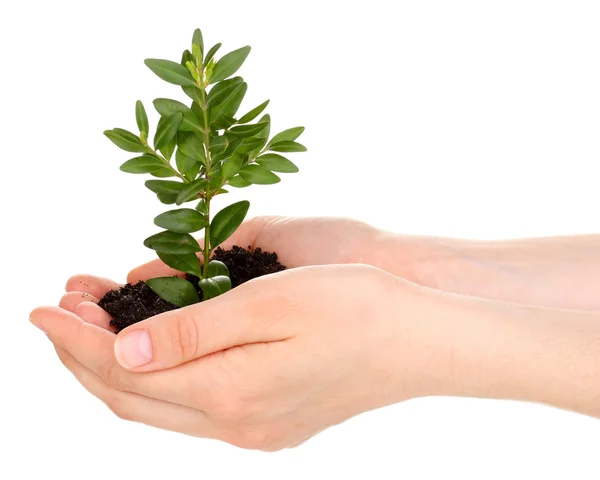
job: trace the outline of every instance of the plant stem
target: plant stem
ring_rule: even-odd
[[[212,161],[210,149],[210,128],[208,116],[208,108],[206,102],[206,85],[204,79],[203,67],[199,73],[197,83],[201,93],[201,103],[200,107],[202,111],[204,131],[204,142],[206,162],[205,169],[205,177],[210,183],[210,172],[212,165]],[[203,273],[205,278],[208,278],[208,270],[211,253],[210,230],[210,204],[211,198],[210,185],[207,185],[204,196],[206,208],[207,227],[205,227],[204,246],[204,269]]]
[[[210,237],[210,199],[208,196],[205,200],[207,221],[208,221],[206,228],[205,226],[204,249],[204,263],[203,261],[204,269],[203,274],[206,279],[208,276],[208,270],[210,259],[211,252]]]

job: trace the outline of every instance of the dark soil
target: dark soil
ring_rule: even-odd
[[[141,281],[134,285],[128,284],[118,290],[110,291],[100,300],[99,305],[113,317],[110,324],[117,332],[133,324],[164,312],[177,309],[179,307],[161,299],[145,282]],[[252,250],[235,246],[226,251],[220,248],[215,249],[212,259],[221,261],[226,264],[229,270],[233,288],[238,286],[254,278],[284,270],[286,267],[279,263],[276,253],[265,252],[258,248]],[[197,285],[198,278],[191,275],[186,275],[187,279]],[[203,294],[199,289],[200,298]]]

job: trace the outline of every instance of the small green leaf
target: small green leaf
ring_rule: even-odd
[[[159,178],[164,178],[175,177],[177,176],[175,172],[169,168],[163,166],[149,173],[153,176]]]
[[[176,164],[177,168],[180,173],[184,174],[193,168],[197,162],[193,159],[185,155],[179,147],[176,152],[175,159],[176,157]]]
[[[214,248],[221,244],[231,236],[243,221],[248,211],[250,204],[248,201],[240,201],[225,208],[216,214],[211,223],[210,229],[211,247]]]
[[[238,174],[238,175],[233,176],[228,182],[229,185],[234,187],[237,188],[244,188],[249,186],[252,184],[244,179]]]
[[[222,152],[227,148],[228,142],[227,137],[222,135],[214,137],[210,140],[210,145],[209,149],[212,155],[215,155]]]
[[[161,203],[169,205],[174,204],[175,204],[177,195],[164,193],[157,193],[157,197]]]
[[[184,133],[179,135],[178,145],[183,154],[197,162],[205,163],[205,153],[204,146],[201,139],[194,133]]]
[[[207,215],[208,213],[208,211],[205,200],[203,199],[201,199],[198,203],[196,207],[195,206],[196,210],[202,214]]]
[[[235,73],[242,65],[250,52],[251,48],[250,46],[246,46],[231,52],[223,56],[216,64],[214,68],[210,83],[216,83],[229,77]]]
[[[147,146],[145,146],[139,138],[127,131],[131,136],[122,134],[123,130],[119,129],[110,130],[104,131],[104,135],[112,141],[116,145],[123,150],[130,152],[138,153],[147,152],[148,150]]]
[[[288,141],[294,141],[304,132],[305,128],[303,127],[294,127],[296,128],[291,128],[283,131],[276,135],[270,140],[269,144],[271,145],[279,142]]]
[[[213,108],[209,108],[209,122],[211,123],[216,120],[218,120],[220,116],[235,117],[236,114],[246,94],[248,88],[247,83],[243,82],[237,86],[237,87],[225,101]]]
[[[184,209],[171,210],[158,215],[154,220],[155,225],[168,230],[179,233],[190,233],[198,231],[202,229],[208,224],[206,216],[193,209],[182,208]]]
[[[202,276],[200,263],[198,257],[195,253],[184,254],[174,255],[176,254],[157,253],[158,257],[168,266],[182,272],[191,274],[200,277]]]
[[[203,293],[203,300],[208,300],[216,297],[231,290],[231,279],[227,276],[216,276],[209,278],[204,278],[199,281],[199,285]]]
[[[243,138],[250,137],[255,135],[261,132],[268,124],[266,121],[262,123],[253,124],[247,125],[242,125],[233,127],[229,130],[229,134]]]
[[[185,186],[180,192],[177,197],[176,204],[180,205],[197,197],[197,195],[205,189],[208,184],[208,180],[201,178],[190,183]]]
[[[237,151],[242,154],[251,152],[255,150],[259,150],[266,145],[266,138],[256,138],[252,137],[245,139],[243,144],[239,147]]]
[[[253,120],[259,115],[263,112],[268,105],[270,101],[271,100],[268,100],[256,107],[244,115],[239,119],[237,123],[240,124],[244,124],[249,122]]]
[[[223,163],[221,171],[222,179],[225,180],[232,178],[239,171],[242,166],[242,161],[241,157],[232,157]]]
[[[230,276],[228,267],[223,262],[215,260],[210,260],[208,267],[208,278],[212,277],[221,276],[225,276],[229,277]]]
[[[121,165],[120,170],[127,173],[138,174],[150,173],[160,168],[164,168],[164,163],[157,158],[148,154],[146,154],[141,156],[133,158],[125,162]]]
[[[198,60],[200,63],[202,60],[202,53],[204,49],[204,45],[202,33],[200,29],[199,28],[194,31],[194,32],[192,40],[192,45],[196,45],[199,49],[200,50],[200,54]]]
[[[274,172],[289,173],[294,173],[299,171],[298,167],[292,162],[286,158],[280,155],[276,154],[267,154],[260,156],[256,159],[256,163],[269,170]]]
[[[151,289],[163,299],[179,307],[183,307],[197,303],[200,301],[196,288],[188,281],[182,278],[175,276],[170,277],[159,277],[147,280],[146,283]]]
[[[220,88],[216,88],[220,85],[235,79],[236,78],[224,81],[214,87],[210,92],[207,97],[207,106],[214,108],[222,103],[228,99],[236,89],[240,85],[235,82],[228,83],[226,87]]]
[[[249,182],[253,184],[261,184],[265,185],[270,184],[274,184],[280,182],[280,178],[276,175],[270,171],[258,165],[251,164],[245,166],[241,169],[239,173],[242,178]]]
[[[159,194],[170,195],[176,195],[185,187],[184,183],[178,181],[160,180],[148,180],[144,183],[146,187],[155,193]]]
[[[149,134],[149,126],[147,114],[144,105],[139,99],[136,103],[136,120],[139,130],[147,135]]]
[[[279,152],[303,152],[307,151],[306,147],[297,142],[291,141],[281,141],[270,145],[269,150]]]
[[[187,68],[178,63],[167,60],[157,59],[146,59],[144,62],[155,74],[166,82],[182,86],[196,86],[196,83]]]
[[[204,61],[204,65],[207,65],[214,56],[218,50],[219,50],[222,45],[223,44],[219,43],[210,48],[206,55]]]
[[[154,140],[155,149],[158,150],[165,146],[173,140],[183,119],[183,114],[179,112],[165,118],[160,119],[165,121],[159,123]]]
[[[181,65],[185,67],[188,62],[194,62],[194,57],[191,52],[188,49],[184,50],[181,60]],[[186,88],[188,87],[183,87]]]
[[[158,98],[153,101],[155,108],[162,117],[168,117],[178,112],[183,114],[183,119],[179,129],[182,131],[203,131],[202,125],[199,119],[189,107],[178,101],[165,98]]]
[[[144,245],[149,248],[161,253],[178,254],[194,253],[201,251],[201,249],[197,241],[190,235],[168,231],[164,231],[147,238],[144,242]]]

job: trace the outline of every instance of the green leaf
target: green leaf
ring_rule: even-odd
[[[197,241],[189,234],[178,233],[169,231],[164,231],[147,238],[144,242],[144,245],[149,248],[161,253],[178,254],[194,253],[201,251],[201,249]]]
[[[223,56],[216,64],[214,68],[210,83],[216,83],[229,77],[235,73],[242,65],[250,52],[251,48],[250,46],[246,46],[233,51]]]
[[[116,129],[112,130],[108,130],[104,131],[104,135],[112,141],[116,145],[123,150],[130,152],[138,153],[147,152],[148,150],[147,146],[145,146],[139,138],[129,132],[126,132],[130,134],[128,135],[123,134],[124,131],[120,129]]]
[[[174,204],[175,204],[177,195],[164,193],[157,193],[157,197],[161,203],[169,205]]]
[[[187,64],[187,62],[191,62],[193,63],[195,59],[191,52],[187,49],[182,53],[181,64],[184,68]],[[186,88],[188,87],[183,87]]]
[[[223,44],[219,43],[210,48],[204,59],[204,65],[207,65],[214,56],[218,50],[219,50],[222,45]]]
[[[236,119],[235,118],[224,115],[220,115],[217,119],[216,121],[212,122],[210,126],[213,131],[224,129],[228,129],[236,123]]]
[[[260,156],[256,159],[256,163],[269,170],[274,172],[289,173],[294,173],[299,171],[298,167],[292,162],[286,158],[280,155],[276,154],[267,154]]]
[[[147,135],[149,134],[149,126],[147,114],[144,105],[139,99],[136,103],[136,120],[139,130]]]
[[[225,276],[229,277],[230,276],[228,268],[223,262],[215,260],[210,260],[208,267],[208,278],[212,277],[221,276]]]
[[[174,139],[178,129],[183,119],[183,113],[176,113],[166,118],[161,118],[162,122],[159,122],[156,134],[154,140],[155,149],[158,150],[165,146]]]
[[[244,124],[249,122],[253,120],[259,115],[263,112],[268,105],[270,101],[270,100],[265,101],[265,102],[251,110],[240,118],[237,123],[240,124]]]
[[[211,121],[217,118],[221,113],[227,104],[234,98],[233,95],[238,95],[240,87],[245,83],[241,77],[234,77],[220,82],[213,86],[208,94],[207,101],[208,102],[210,98],[209,118]]]
[[[292,141],[281,141],[270,145],[269,150],[279,152],[303,152],[307,151],[306,147],[296,142]]]
[[[158,257],[168,266],[182,272],[202,277],[200,261],[195,253],[184,254],[174,255],[176,254],[157,253]]]
[[[177,141],[176,134],[167,145],[163,146],[160,150],[160,151],[167,160],[170,161],[174,151],[177,145]]]
[[[199,285],[203,293],[203,300],[208,300],[216,297],[231,290],[231,279],[227,276],[216,276],[209,278],[204,278],[199,281]]]
[[[208,211],[205,200],[203,199],[201,199],[198,203],[196,207],[195,207],[197,211],[205,215],[209,214],[208,213]]]
[[[227,148],[228,142],[227,137],[221,135],[214,137],[210,140],[210,145],[209,149],[212,155],[215,155],[222,152]]]
[[[267,139],[269,137],[270,133],[270,129],[271,119],[269,114],[265,114],[259,121],[259,123],[266,123],[268,124],[261,132],[256,135],[257,138],[263,138]]]
[[[279,142],[288,141],[294,141],[304,132],[305,128],[303,127],[294,127],[296,128],[291,128],[283,131],[273,137],[269,143],[271,145]]]
[[[280,178],[276,175],[270,171],[258,165],[251,164],[245,166],[241,169],[239,173],[242,178],[249,182],[253,184],[261,184],[265,185],[270,184],[274,184],[280,182]]]
[[[184,155],[196,161],[203,163],[205,162],[205,153],[204,146],[201,139],[194,133],[186,133],[179,136],[178,144],[180,149]]]
[[[179,307],[183,307],[197,303],[200,301],[197,291],[193,284],[186,280],[176,276],[170,277],[159,277],[147,280],[146,282],[149,287],[163,299]]]
[[[207,105],[214,108],[222,103],[229,98],[236,89],[242,82],[241,77],[235,77],[232,79],[226,80],[216,85],[212,88],[207,97]]]
[[[255,138],[253,137],[245,139],[243,144],[239,147],[237,151],[242,154],[251,152],[255,150],[259,150],[266,145],[266,138]]]
[[[164,98],[158,98],[153,101],[155,108],[162,117],[168,117],[178,112],[183,114],[183,119],[179,129],[182,131],[197,131],[202,132],[203,128],[199,118],[194,113],[191,109],[181,102],[175,100]]]
[[[194,31],[194,32],[192,40],[192,45],[197,45],[200,51],[200,56],[197,60],[202,61],[202,53],[204,50],[204,45],[202,33],[200,29],[199,28]]]
[[[213,162],[218,162],[230,158],[237,150],[241,146],[243,142],[243,138],[236,138],[234,137],[232,138],[227,135],[228,143],[225,149],[221,152],[213,156]]]
[[[201,90],[196,86],[191,87],[189,86],[184,86],[186,87],[182,87],[182,89],[186,95],[194,101],[200,103],[202,102],[202,97]]]
[[[164,163],[157,158],[148,154],[146,154],[141,156],[133,158],[125,162],[121,165],[120,170],[127,173],[137,174],[141,174],[150,173],[162,167],[164,168]]]
[[[184,203],[197,197],[200,192],[204,191],[209,182],[205,179],[201,178],[190,183],[185,186],[180,192],[177,197],[176,204],[180,205]]]
[[[244,188],[249,186],[252,184],[244,179],[238,174],[238,175],[233,176],[228,182],[229,185],[234,187],[237,188]]]
[[[176,160],[176,164],[177,168],[180,173],[184,174],[193,168],[197,162],[193,159],[185,155],[180,148],[177,151],[175,156]]]
[[[169,168],[165,167],[161,167],[149,173],[153,176],[159,178],[164,178],[175,177],[177,176],[175,172]]]
[[[176,195],[185,187],[184,183],[178,181],[160,180],[147,180],[144,185],[150,190],[157,194],[172,195]]]
[[[231,236],[243,221],[248,211],[250,204],[248,201],[240,201],[225,208],[216,214],[210,225],[211,247],[214,248],[221,244]]]
[[[169,83],[184,86],[196,86],[196,83],[187,68],[178,63],[167,60],[157,59],[147,59],[143,62],[159,77]]]
[[[198,231],[204,228],[208,224],[206,216],[193,209],[182,208],[184,209],[171,210],[158,215],[154,220],[155,225],[168,230],[179,233],[190,233]]]
[[[216,120],[217,120],[222,116],[231,117],[235,117],[236,114],[246,94],[248,88],[247,83],[243,82],[237,86],[237,87],[225,101],[213,108],[209,108],[209,122],[211,123]]]
[[[221,175],[223,180],[231,179],[240,169],[242,165],[242,161],[241,157],[233,157],[222,163]]]
[[[268,124],[266,121],[262,123],[253,124],[247,125],[242,125],[233,127],[229,130],[229,134],[243,138],[250,137],[255,135],[261,132]]]

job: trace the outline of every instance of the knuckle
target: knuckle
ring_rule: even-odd
[[[116,390],[121,391],[126,391],[125,384],[123,380],[123,372],[121,367],[118,363],[114,362],[107,367],[103,376],[102,377],[106,384]]]
[[[196,357],[198,349],[198,333],[196,325],[193,319],[189,317],[181,315],[176,315],[173,320],[169,335],[169,343],[179,359],[185,361]]]

